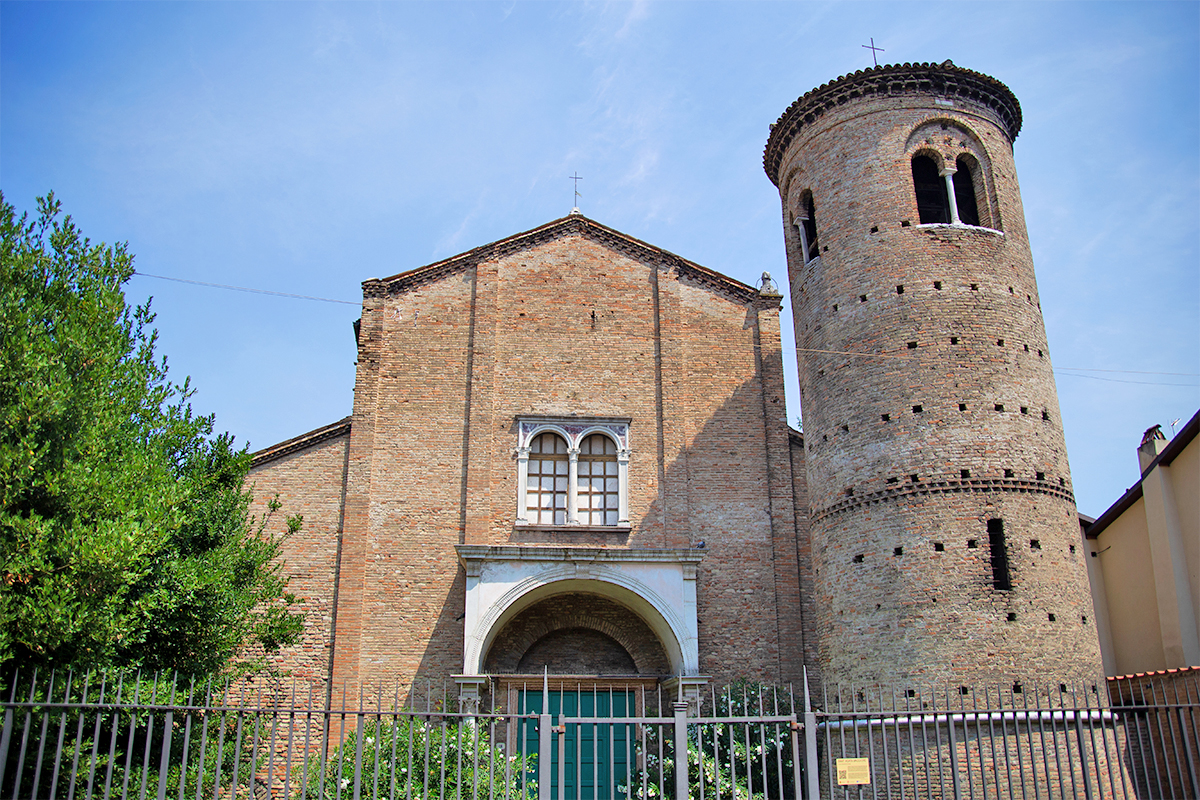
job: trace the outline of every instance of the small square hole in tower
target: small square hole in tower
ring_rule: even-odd
[[[941,290],[942,288],[942,282],[940,281],[934,281],[933,285],[936,291],[937,290]]]
[[[935,552],[944,552],[945,548],[944,543],[940,542],[934,542],[934,548]]]
[[[1012,621],[1016,621],[1017,617],[1017,616],[1015,612],[1009,612],[1007,615],[1007,620],[1011,622]]]
[[[1049,613],[1048,616],[1048,621],[1053,622],[1057,621],[1056,620],[1056,615],[1053,613]]]
[[[918,345],[919,344],[915,341],[909,341],[907,344],[907,348],[910,349],[917,349]]]
[[[1004,478],[1011,478],[1015,477],[1014,470],[1010,469],[1004,469]]]
[[[974,539],[968,539],[967,544],[968,549],[978,549],[978,540]]]
[[[901,227],[910,227],[912,223],[908,220],[902,220],[901,223]]]
[[[998,412],[1003,412],[1004,410],[1004,405],[1002,404],[994,404],[994,410]]]
[[[919,405],[916,405],[912,406],[912,409],[913,413],[922,413],[923,409],[922,405],[917,404]]]
[[[960,477],[964,479],[970,478],[970,469],[960,469]]]
[[[869,229],[871,233],[877,233],[879,229],[878,226],[873,226]]]
[[[1040,551],[1041,547],[1040,540],[1036,539],[1030,539],[1030,545],[1031,549]]]
[[[961,411],[966,411],[968,406],[964,403],[959,403],[957,408]]]
[[[889,422],[890,420],[890,415],[885,413],[881,415],[881,420],[884,422]]]
[[[1036,472],[1035,474],[1036,480],[1040,481],[1044,481],[1045,479],[1045,473],[1043,472]]]
[[[951,336],[953,337],[950,337],[950,344],[955,345],[959,344],[959,337],[955,336]]]
[[[919,482],[919,475],[914,473],[909,475],[910,482],[915,483]]]
[[[1024,415],[1028,415],[1028,408],[1023,406],[1021,407],[1020,408],[1020,413]]]
[[[902,285],[897,285],[896,290],[897,294],[903,294],[904,292],[904,286]]]
[[[997,346],[1003,347],[1004,345],[1005,340],[1002,338],[998,338],[996,342]]]
[[[978,284],[974,283],[973,282],[970,286],[971,291],[978,291]]]
[[[1050,417],[1048,411],[1044,410],[1042,412],[1042,419],[1045,421],[1049,421]]]
[[[903,555],[903,547],[895,547],[893,552],[895,556],[899,556]]]
[[[863,294],[859,296],[860,302],[866,302],[867,300],[867,294]]]
[[[853,557],[853,563],[863,563],[864,559],[864,554],[858,554]]]

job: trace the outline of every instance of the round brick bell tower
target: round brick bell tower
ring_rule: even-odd
[[[875,67],[845,76],[804,94],[773,124],[763,163],[782,200],[805,435],[820,665],[826,682],[859,683],[882,681],[985,683],[1019,677],[1090,680],[1102,670],[1057,398],[1013,158],[1022,115],[1016,97],[1000,81],[946,62]]]

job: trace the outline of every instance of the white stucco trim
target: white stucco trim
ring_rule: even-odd
[[[493,639],[515,615],[539,600],[563,593],[587,592],[607,597],[637,613],[657,635],[670,661],[672,672],[678,675],[697,675],[699,671],[696,599],[696,573],[704,552],[692,549],[628,549],[580,547],[576,548],[460,545],[456,548],[466,573],[466,605],[464,623],[464,675],[479,675]]]
[[[551,432],[561,437],[567,444],[569,459],[566,524],[579,525],[578,496],[578,456],[581,443],[592,434],[602,434],[613,441],[617,449],[619,503],[617,527],[629,527],[628,480],[628,467],[631,450],[629,432],[630,418],[551,417],[539,415],[517,415],[518,440],[515,452],[518,469],[516,524],[521,525],[531,524],[528,515],[528,465],[531,443],[540,433]]]

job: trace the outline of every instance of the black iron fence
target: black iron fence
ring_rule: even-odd
[[[0,798],[258,798],[584,800],[614,799],[787,800],[798,798],[1199,798],[1200,670],[1077,685],[1029,683],[987,688],[945,687],[781,689],[745,682],[726,687],[549,676],[492,680],[480,699],[462,707],[455,684],[329,691],[327,685],[200,685],[164,675],[54,674],[9,682],[1,702]]]

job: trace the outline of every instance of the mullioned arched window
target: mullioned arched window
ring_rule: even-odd
[[[920,224],[945,224],[981,227],[1000,230],[999,214],[995,200],[989,160],[980,140],[956,120],[932,120],[917,127],[910,136],[906,148],[910,156],[914,196]]]
[[[630,525],[628,503],[629,423],[627,419],[599,418],[560,418],[525,416],[518,418],[518,439],[516,451],[518,472],[517,525],[532,525],[625,527]]]

